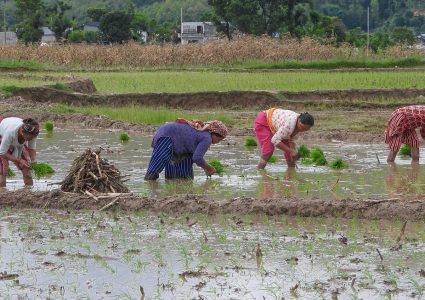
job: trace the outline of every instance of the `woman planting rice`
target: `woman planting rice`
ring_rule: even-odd
[[[260,160],[257,166],[258,169],[264,169],[273,153],[275,147],[283,151],[288,167],[294,167],[298,156],[294,140],[297,138],[299,133],[309,130],[314,124],[314,120],[313,116],[306,112],[299,114],[293,111],[276,108],[272,108],[270,109],[259,113],[256,118],[254,125],[257,139],[260,145],[261,151],[261,155]]]
[[[153,138],[152,144],[153,150],[152,155],[145,178],[145,180],[156,180],[165,167],[165,178],[169,179],[178,178],[193,178],[193,163],[195,163],[203,169],[207,175],[212,175],[217,171],[204,160],[204,156],[211,144],[217,144],[226,137],[228,131],[226,127],[222,122],[217,120],[205,123],[198,120],[190,121],[183,119],[177,119],[176,122],[172,122],[161,126],[156,132]]]
[[[6,187],[6,178],[9,166],[9,161],[11,161],[22,171],[24,183],[27,186],[33,186],[33,181],[32,176],[30,171],[31,165],[36,159],[36,153],[35,149],[36,143],[36,139],[39,133],[39,124],[33,119],[22,119],[14,117],[3,118],[5,119],[0,118],[0,187]]]
[[[419,161],[419,141],[415,129],[419,127],[421,136],[425,139],[425,105],[414,105],[399,108],[393,112],[387,126],[385,133],[385,142],[388,146],[390,150],[387,158],[387,162],[394,162],[396,156],[402,144],[408,144],[411,148],[411,156],[413,161]]]

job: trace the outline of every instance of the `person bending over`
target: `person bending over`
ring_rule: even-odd
[[[33,181],[30,170],[31,166],[31,163],[36,161],[36,139],[39,133],[39,125],[34,119],[23,119],[15,117],[9,117],[5,118],[0,118],[0,187],[5,187],[9,165],[9,161],[12,161],[22,173],[25,186],[33,186]]]
[[[392,114],[388,122],[388,124],[384,134],[385,136],[385,143],[388,144],[389,149],[389,153],[387,158],[387,162],[392,163],[395,159],[398,152],[402,144],[408,144],[411,148],[411,153],[412,161],[419,161],[419,141],[415,129],[420,127],[420,133],[423,139],[425,139],[425,105],[413,105],[396,109]]]
[[[298,156],[295,141],[299,133],[307,131],[314,125],[314,117],[307,112],[299,114],[293,111],[276,108],[272,108],[270,109],[259,113],[255,120],[254,126],[257,138],[261,151],[261,156],[257,168],[260,169],[264,169],[273,153],[275,148],[282,150],[285,158],[289,167],[294,167]]]
[[[213,174],[217,171],[204,160],[204,156],[211,144],[217,144],[225,138],[228,132],[226,126],[220,121],[216,120],[204,123],[198,120],[190,121],[183,119],[177,119],[176,122],[167,123],[158,128],[153,138],[152,145],[153,151],[144,180],[154,180],[158,179],[160,173],[165,169],[165,178],[169,179],[184,178],[193,178],[193,162],[203,169],[208,176]]]

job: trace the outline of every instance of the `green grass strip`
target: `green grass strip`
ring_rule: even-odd
[[[238,62],[230,66],[248,69],[307,69],[326,70],[346,68],[383,68],[406,67],[420,67],[425,66],[425,59],[418,56],[413,56],[408,58],[396,59],[370,60],[366,59],[349,60],[343,59],[322,60],[310,61],[301,61],[289,60],[274,62],[269,62],[261,60],[250,60]],[[225,65],[218,65],[221,67],[225,68]]]
[[[92,115],[101,115],[111,119],[138,124],[142,124],[159,125],[168,122],[174,122],[177,118],[194,119],[200,119],[205,121],[212,120],[219,120],[229,126],[235,125],[235,120],[230,116],[219,113],[212,113],[200,112],[195,114],[191,114],[186,112],[180,112],[163,108],[153,108],[137,106],[125,106],[121,107],[103,106],[86,106],[82,107],[63,105],[59,105],[51,109],[51,112],[64,113],[84,113]]]
[[[26,60],[6,59],[0,59],[0,68],[16,68],[37,69],[42,69],[47,68],[48,65],[46,64],[35,61],[30,60]]]

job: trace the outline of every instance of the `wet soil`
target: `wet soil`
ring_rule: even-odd
[[[45,103],[59,103],[71,105],[110,105],[114,106],[129,105],[136,105],[185,109],[230,109],[265,108],[285,105],[287,101],[302,100],[315,101],[318,106],[322,100],[324,104],[329,104],[329,100],[353,100],[366,99],[379,97],[386,98],[412,98],[425,95],[425,89],[361,89],[326,91],[292,92],[245,91],[215,92],[188,93],[132,94],[93,95],[87,94],[95,92],[96,90],[91,80],[80,80],[66,84],[72,89],[79,93],[72,93],[45,87],[22,88],[15,92],[14,95],[23,97],[25,99]]]
[[[81,209],[98,210],[113,202],[109,209],[116,208],[129,211],[146,210],[156,212],[162,212],[178,214],[195,213],[203,213],[212,215],[225,213],[236,214],[253,214],[282,215],[312,217],[327,216],[349,218],[355,217],[369,219],[387,219],[420,220],[425,218],[425,200],[416,200],[412,201],[408,199],[359,200],[355,199],[333,200],[282,198],[257,199],[246,197],[218,200],[211,199],[205,196],[195,195],[176,195],[162,198],[146,197],[141,197],[131,194],[123,194],[116,196],[95,199],[86,195],[67,193],[57,190],[46,192],[34,192],[23,189],[17,191],[0,193],[0,207],[56,209]]]
[[[133,133],[146,134],[153,134],[158,126],[154,125],[140,124],[131,123],[114,120],[101,116],[96,116],[79,113],[54,113],[48,111],[55,105],[51,103],[45,103],[26,99],[19,96],[0,99],[0,112],[3,117],[13,116],[17,117],[26,118],[31,117],[36,119],[40,122],[51,121],[63,128],[96,128],[128,131]],[[303,138],[311,140],[324,141],[330,141],[335,140],[368,143],[375,143],[382,142],[382,134],[352,132],[345,130],[334,130],[330,131],[312,131],[303,134]],[[230,135],[237,136],[252,136],[255,134],[253,128],[230,128]]]

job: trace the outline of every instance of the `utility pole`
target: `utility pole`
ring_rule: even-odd
[[[180,34],[181,44],[183,44],[183,8],[181,8],[181,30]]]
[[[6,46],[6,30],[7,32],[6,25],[6,0],[4,0],[3,15],[3,22],[4,38],[4,43]]]
[[[370,12],[370,8],[368,5],[367,10],[367,45],[366,54],[368,58],[369,50],[369,36],[370,32],[369,19]]]

